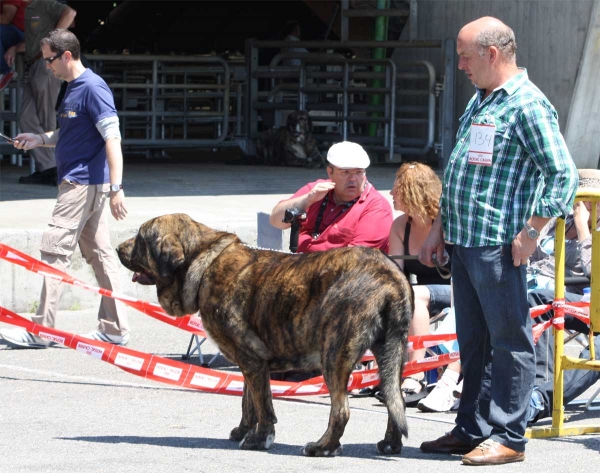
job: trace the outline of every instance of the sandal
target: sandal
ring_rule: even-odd
[[[428,389],[428,384],[424,376],[420,379],[410,376],[408,376],[403,380],[410,379],[418,383],[420,387],[419,391],[416,390],[416,388],[401,388],[404,398],[406,407],[416,407],[419,401],[424,398],[429,394]],[[385,400],[382,391],[376,392],[374,397],[385,405]]]
[[[369,387],[363,388],[356,392],[351,393],[351,396],[354,397],[358,398],[363,397],[372,397],[376,395],[379,391],[379,386],[372,386],[374,387]]]
[[[415,407],[421,399],[425,398],[428,394],[427,388],[428,384],[424,376],[420,379],[412,376],[407,376],[404,380],[409,379],[419,384],[420,389],[417,392],[417,388],[412,388],[402,387],[401,390],[404,396],[405,402],[406,407]]]

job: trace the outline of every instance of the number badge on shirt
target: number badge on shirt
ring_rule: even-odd
[[[485,124],[472,124],[470,133],[469,164],[478,165],[491,166],[493,159],[494,138],[496,129],[495,125]]]

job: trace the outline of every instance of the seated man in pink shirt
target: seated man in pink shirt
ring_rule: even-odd
[[[367,180],[366,169],[370,164],[370,160],[366,152],[358,143],[342,142],[332,145],[327,154],[327,172],[329,179],[321,179],[303,186],[291,197],[278,203],[270,214],[270,222],[274,227],[284,230],[290,227],[290,223],[282,222],[286,209],[295,208],[306,213],[306,218],[301,224],[298,240],[298,252],[304,253],[351,246],[362,246],[379,248],[387,254],[389,233],[393,218],[391,205]]]

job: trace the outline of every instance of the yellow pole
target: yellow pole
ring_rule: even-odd
[[[590,298],[590,332],[589,336],[590,350],[590,359],[595,361],[595,355],[594,332],[600,330],[600,281],[598,281],[598,275],[600,275],[600,232],[597,225],[598,220],[597,203],[600,202],[600,198],[596,197],[592,202],[592,209],[591,213],[592,223],[592,250],[591,273],[591,280],[590,285],[591,289]]]
[[[555,348],[554,391],[552,417],[552,424],[554,428],[562,428],[564,420],[563,395],[564,381],[562,365],[564,350],[564,329],[553,326]],[[555,301],[564,301],[564,279],[565,257],[565,220],[561,217],[557,222],[555,237]],[[554,309],[554,317],[564,317],[564,310],[561,306]]]

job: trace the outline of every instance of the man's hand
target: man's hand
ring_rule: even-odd
[[[12,68],[15,62],[16,54],[16,46],[10,46],[6,51],[4,55],[4,59],[7,64],[10,68]]]
[[[116,220],[124,220],[127,214],[127,210],[125,204],[125,199],[123,190],[122,189],[117,192],[110,192],[110,206],[111,212],[113,216]]]
[[[331,190],[335,188],[335,183],[330,181],[320,182],[315,185],[307,195],[307,204],[308,202],[307,209],[311,205],[323,199],[327,194]]]
[[[512,254],[513,264],[516,268],[521,265],[526,265],[529,257],[533,254],[537,246],[537,239],[533,239],[528,236],[524,228],[522,231],[518,233],[512,243]]]
[[[434,267],[433,256],[434,254],[438,262],[443,262],[445,258],[444,255],[445,243],[440,215],[438,215],[435,220],[429,233],[425,241],[422,246],[419,256],[419,260],[424,266]]]
[[[20,149],[27,150],[37,148],[43,144],[42,138],[40,135],[31,133],[22,133],[14,137],[13,147]]]

